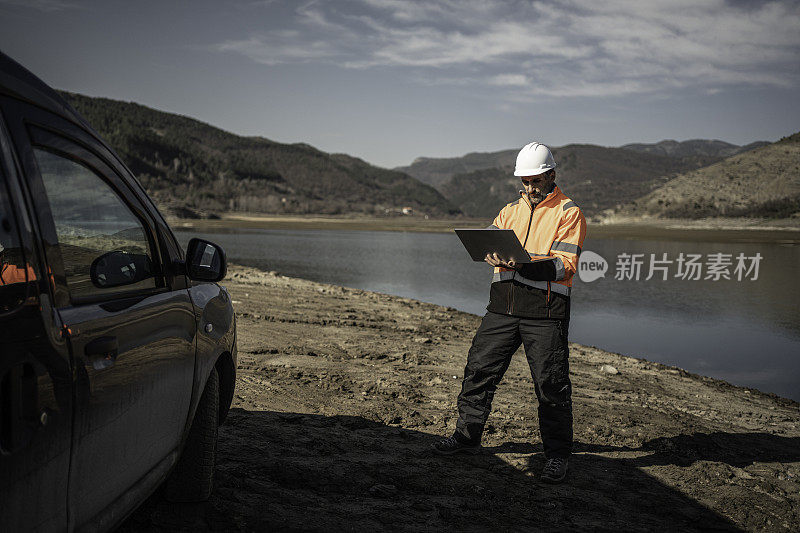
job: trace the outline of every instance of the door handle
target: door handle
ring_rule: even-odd
[[[94,339],[85,345],[84,352],[88,360],[92,365],[95,370],[101,370],[114,365],[118,354],[118,341],[116,337],[110,336],[105,336]]]

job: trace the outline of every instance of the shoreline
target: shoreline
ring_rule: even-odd
[[[233,277],[237,279],[243,278],[247,279],[251,276],[273,278],[284,282],[288,287],[297,285],[317,287],[317,291],[326,294],[342,294],[351,293],[365,296],[371,299],[400,302],[404,305],[429,306],[448,313],[467,316],[479,322],[483,316],[447,306],[392,294],[321,282],[303,278],[286,275],[275,271],[266,271],[259,268],[234,263],[229,265],[229,277],[233,272]],[[794,404],[800,411],[800,401],[781,396],[776,393],[761,390],[757,388],[734,384],[722,379],[689,371],[678,366],[662,363],[633,355],[629,355],[609,350],[590,344],[583,344],[570,341],[570,346],[575,346],[583,350],[595,350],[611,357],[630,359],[668,373],[675,374],[706,382],[715,382],[719,385],[772,398],[783,403]],[[225,284],[228,280],[227,276],[220,284]],[[469,332],[470,337],[475,332]]]
[[[261,229],[322,230],[379,231],[424,232],[446,233],[456,228],[476,228],[485,227],[489,222],[479,219],[422,218],[417,216],[389,217],[303,215],[259,215],[234,213],[236,214],[224,214],[218,219],[189,219],[167,218],[168,222],[173,229]]]
[[[631,355],[605,347],[591,344],[572,341],[569,343],[584,347],[594,349],[621,357],[631,358],[660,368],[666,371],[678,372],[682,374],[690,374],[699,378],[715,380],[730,386],[752,391],[779,399],[796,403],[800,408],[800,399],[793,398],[745,384],[736,384],[721,378],[703,374],[675,365],[660,362],[649,358],[646,352],[642,352],[636,355]],[[482,319],[483,313],[475,313],[431,301],[427,301],[412,297],[374,291],[351,286],[340,285],[323,281],[319,281],[309,278],[290,275],[276,270],[265,271],[256,265],[234,264],[234,268],[252,269],[283,278],[328,286],[345,291],[359,291],[369,294],[375,294],[387,297],[416,302],[423,305],[430,305],[446,309],[452,312],[466,314],[478,320]],[[750,242],[748,241],[734,241],[738,242]]]
[[[468,348],[480,317],[452,309],[405,298],[288,277],[232,264],[224,284],[231,294],[237,319],[239,365],[234,402],[228,421],[220,429],[216,485],[210,501],[190,506],[177,519],[170,504],[154,496],[123,525],[120,531],[194,529],[428,530],[432,528],[463,530],[577,529],[655,530],[667,523],[678,530],[731,529],[791,531],[800,507],[800,403],[641,359],[570,342],[570,375],[573,382],[575,448],[567,484],[554,487],[538,481],[543,461],[533,387],[524,354],[516,353],[495,398],[480,454],[467,458],[431,456],[430,443],[454,430],[456,400]]]
[[[776,243],[791,245],[800,244],[800,221],[795,219],[776,221],[757,219],[660,220],[647,219],[638,221],[622,220],[609,223],[589,222],[587,238],[610,238],[726,242]],[[393,217],[358,217],[309,215],[264,215],[229,213],[218,219],[189,219],[167,218],[172,229],[184,231],[234,231],[242,229],[287,230],[387,231],[448,233],[457,228],[482,228],[491,223],[489,219],[426,219],[415,216]]]

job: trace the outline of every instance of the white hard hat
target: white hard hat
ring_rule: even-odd
[[[514,176],[530,176],[542,174],[556,167],[556,164],[549,148],[546,146],[537,142],[531,142],[522,148],[517,156]]]

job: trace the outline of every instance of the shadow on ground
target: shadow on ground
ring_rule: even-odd
[[[172,505],[155,494],[121,526],[122,531],[204,530],[368,530],[372,529],[481,531],[486,530],[738,530],[734,523],[639,469],[646,465],[687,465],[700,461],[721,461],[738,467],[757,461],[797,461],[800,457],[800,440],[764,434],[704,434],[654,439],[638,449],[577,443],[567,483],[553,487],[537,480],[544,460],[539,446],[508,442],[473,456],[438,457],[429,451],[435,436],[418,431],[389,426],[360,417],[250,411],[235,408],[220,431],[215,490],[210,501],[200,504]],[[629,452],[636,457],[613,459],[598,454],[612,451]]]

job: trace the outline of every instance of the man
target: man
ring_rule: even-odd
[[[520,191],[521,198],[503,208],[490,227],[513,230],[530,256],[546,256],[551,259],[534,263],[514,264],[495,254],[487,255],[485,261],[495,267],[488,308],[470,348],[458,404],[459,418],[453,435],[434,444],[435,451],[444,454],[477,451],[496,388],[508,367],[513,353],[523,344],[530,368],[539,404],[538,410],[540,429],[546,461],[542,474],[542,481],[557,483],[564,479],[572,446],[572,411],[567,342],[572,278],[577,269],[579,256],[586,232],[586,221],[579,208],[555,184],[555,162],[549,148],[534,141],[522,148],[517,157],[514,175],[521,178],[524,190]]]

